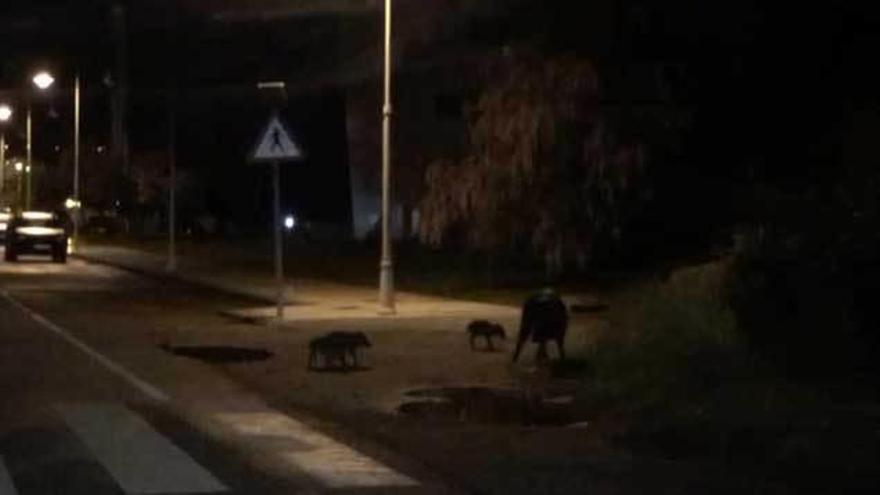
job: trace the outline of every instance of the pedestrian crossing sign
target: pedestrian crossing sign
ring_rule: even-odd
[[[276,114],[271,118],[260,138],[250,157],[252,161],[276,161],[295,160],[303,157],[301,149],[293,139],[291,134]]]

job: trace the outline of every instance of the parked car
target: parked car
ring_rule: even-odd
[[[25,211],[12,215],[7,227],[5,239],[5,251],[4,260],[9,261],[16,261],[21,254],[49,254],[55,263],[65,263],[67,258],[68,238],[67,220],[57,213],[42,211]]]

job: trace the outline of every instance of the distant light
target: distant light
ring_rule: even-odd
[[[82,207],[81,206],[81,202],[72,198],[67,198],[65,201],[65,208],[69,209],[69,210]]]
[[[264,81],[257,84],[258,89],[284,89],[286,84],[282,81]]]
[[[288,230],[292,230],[296,225],[296,220],[294,216],[292,215],[287,215],[284,219],[284,227]]]
[[[24,166],[22,162],[20,161],[14,163],[15,171],[20,172],[23,170]]]
[[[4,122],[9,121],[13,113],[12,109],[9,105],[3,104],[0,107],[0,121]]]
[[[26,211],[22,213],[22,217],[27,220],[49,220],[53,218],[53,214],[49,212],[37,211]]]
[[[56,152],[59,152],[61,149],[60,145],[56,145],[54,148]]]
[[[96,152],[99,154],[103,153],[105,149],[106,148],[102,145],[100,145],[96,147]]]
[[[33,82],[39,89],[44,90],[50,87],[54,83],[55,79],[47,72],[43,71],[44,72],[40,72],[33,77]]]
[[[29,165],[28,164],[25,168],[25,172],[28,173],[30,173],[31,169],[31,166]]]
[[[24,227],[19,227],[15,229],[16,233],[25,235],[38,236],[54,236],[59,234],[59,231],[64,232],[60,229],[52,227],[36,226],[26,226]]]

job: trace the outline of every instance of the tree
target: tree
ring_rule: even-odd
[[[542,58],[536,53],[508,54],[469,114],[469,145],[464,157],[435,161],[426,171],[427,190],[421,206],[420,234],[425,241],[437,245],[458,234],[471,246],[493,252],[524,244],[543,254],[549,274],[559,274],[567,260],[573,259],[584,269],[597,242],[618,237],[622,218],[634,195],[632,186],[643,168],[645,154],[640,144],[622,142],[609,130],[610,124],[602,117],[597,76],[591,63],[574,57]]]

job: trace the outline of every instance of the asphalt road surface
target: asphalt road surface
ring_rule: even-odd
[[[0,471],[0,494],[152,494],[231,493],[254,494],[332,492],[358,493],[421,492],[426,487],[394,463],[359,452],[304,420],[276,410],[202,361],[176,358],[157,345],[167,338],[211,330],[219,309],[244,302],[209,290],[144,277],[73,259],[63,265],[25,256],[19,263],[0,263]]]

